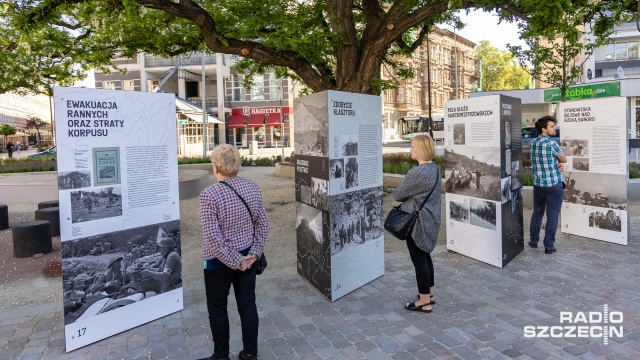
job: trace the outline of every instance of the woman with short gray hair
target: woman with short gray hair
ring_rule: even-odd
[[[229,359],[229,322],[227,310],[227,298],[232,284],[241,320],[243,348],[239,355],[239,359],[256,359],[258,352],[257,345],[259,320],[255,300],[256,269],[254,263],[262,254],[269,231],[269,225],[260,190],[256,183],[248,179],[236,176],[240,168],[241,158],[237,148],[227,144],[215,147],[211,155],[214,174],[218,182],[206,188],[200,195],[200,205],[199,214],[203,235],[201,252],[204,262],[204,275],[209,319],[214,345],[214,354],[205,359]]]

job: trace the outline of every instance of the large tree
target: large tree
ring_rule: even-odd
[[[482,91],[502,90],[525,89],[529,84],[530,75],[525,69],[519,65],[512,53],[506,50],[501,50],[491,45],[489,40],[483,40],[477,46],[475,50],[475,54],[482,64]]]
[[[376,95],[388,84],[379,80],[381,66],[393,51],[410,53],[424,41],[425,35],[434,24],[450,20],[454,11],[461,9],[497,10],[506,21],[520,20],[555,28],[559,17],[569,5],[587,9],[585,21],[606,13],[615,19],[621,12],[633,11],[638,3],[626,1],[558,0],[551,3],[537,0],[394,0],[194,0],[0,0],[12,8],[10,19],[12,26],[25,32],[49,29],[64,32],[70,41],[103,50],[102,54],[119,52],[122,56],[133,56],[139,51],[165,56],[178,55],[200,50],[239,55],[244,58],[241,66],[248,70],[260,70],[268,66],[276,68],[280,75],[288,74],[299,78],[312,92],[331,89]],[[600,16],[599,23],[610,23],[608,16]]]

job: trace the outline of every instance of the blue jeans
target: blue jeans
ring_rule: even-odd
[[[554,249],[556,231],[564,194],[562,182],[550,187],[545,187],[533,186],[533,196],[534,208],[530,224],[530,242],[537,244],[540,238],[540,231],[542,220],[546,210],[547,219],[544,239],[543,243],[546,249]]]

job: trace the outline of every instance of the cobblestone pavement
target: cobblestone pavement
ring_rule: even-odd
[[[406,252],[386,253],[386,272],[384,276],[332,303],[328,301],[290,268],[270,270],[260,277],[257,292],[260,321],[259,359],[428,359],[432,358],[463,359],[547,359],[551,358],[610,359],[640,359],[640,269],[638,262],[640,228],[635,220],[630,235],[631,245],[625,247],[577,237],[559,234],[556,254],[545,255],[543,249],[526,249],[502,270],[447,251],[440,245],[433,254],[436,276],[436,304],[431,314],[419,314],[403,309],[403,303],[414,300],[416,292],[414,272]],[[210,355],[212,350],[206,310],[204,288],[201,282],[185,283],[185,310],[72,352],[65,355],[60,303],[6,308],[0,312],[0,359],[194,359]],[[611,311],[623,311],[624,337],[612,337],[605,346],[602,338],[524,338],[523,326],[560,326],[560,311],[582,312],[601,311],[606,303]],[[241,350],[239,323],[234,301],[230,296],[230,311],[232,331],[232,356]]]

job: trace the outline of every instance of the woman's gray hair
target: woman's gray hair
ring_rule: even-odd
[[[213,165],[218,168],[218,171],[221,175],[229,177],[237,175],[241,165],[241,157],[239,152],[237,148],[229,144],[223,144],[215,147],[211,154],[211,158]]]

